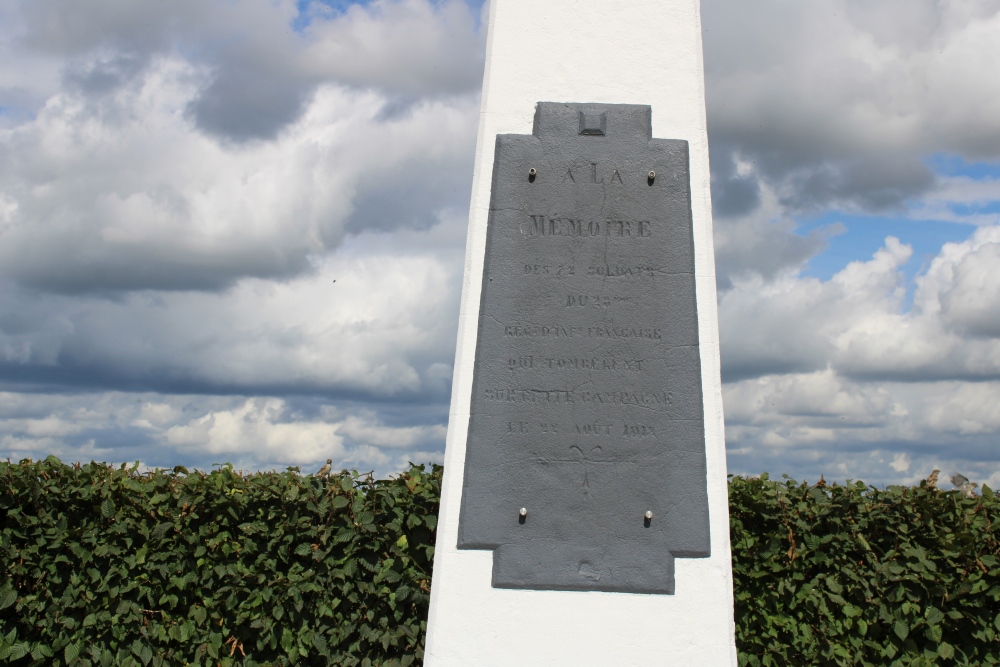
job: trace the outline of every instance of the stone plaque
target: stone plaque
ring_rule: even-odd
[[[651,110],[649,106],[538,103],[532,135],[497,135],[458,543],[459,548],[494,550],[493,587],[507,588],[586,590],[673,594],[675,557],[708,557],[710,549],[703,414],[696,302],[687,141],[651,139]]]

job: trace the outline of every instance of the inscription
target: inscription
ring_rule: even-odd
[[[504,329],[504,335],[508,337],[543,337],[570,338],[577,337],[600,338],[621,338],[662,339],[662,330],[658,328],[600,327],[579,327],[555,325],[506,325]]]
[[[631,297],[612,295],[613,296],[593,295],[568,295],[566,299],[566,307],[599,308],[610,308],[612,304],[631,301]]]
[[[565,358],[525,356],[527,357],[508,358],[507,363],[509,369],[551,370],[558,369],[595,371],[615,371],[624,370],[641,373],[643,361],[638,359],[602,358],[595,357],[581,358],[570,357]]]
[[[611,436],[612,427],[613,425],[609,423],[594,422],[592,423],[578,424],[574,425],[574,430],[575,434],[580,435],[607,436]]]
[[[655,328],[641,328],[597,327],[588,327],[587,331],[590,338],[631,338],[662,339],[662,334],[661,329]]]
[[[529,275],[549,275],[554,276],[575,275],[575,267],[571,265],[542,265],[534,264],[534,265],[524,265],[524,274]]]
[[[657,272],[657,268],[646,266],[617,266],[604,265],[600,266],[589,266],[587,269],[587,276],[608,277],[654,277]]]
[[[523,231],[528,238],[557,237],[586,238],[628,238],[643,239],[652,237],[652,226],[649,220],[587,220],[579,218],[561,217],[534,214],[528,216],[530,220]]]
[[[651,278],[656,276],[659,271],[656,267],[646,266],[629,266],[594,265],[586,267],[586,276],[605,278]],[[523,270],[524,275],[561,277],[562,276],[575,276],[577,272],[577,267],[573,265],[555,265],[525,264]]]
[[[571,404],[576,403],[602,405],[625,405],[658,406],[671,404],[672,396],[670,392],[589,391],[526,389],[508,387],[496,389],[483,389],[483,396],[486,400],[507,403],[562,404]]]
[[[558,337],[569,338],[584,335],[584,331],[583,327],[566,327],[555,325],[551,326],[505,326],[505,335],[511,337]]]
[[[625,424],[623,432],[624,437],[635,438],[639,438],[656,437],[656,430],[653,425],[639,424]]]
[[[515,435],[528,435],[538,433],[545,435],[565,433],[581,436],[599,436],[608,437],[615,435],[625,438],[643,438],[656,437],[656,427],[649,424],[622,424],[599,420],[593,422],[577,423],[567,426],[562,426],[554,422],[538,422],[516,421],[508,422],[505,433]]]
[[[578,168],[574,174],[573,166],[567,167],[562,179],[562,183],[586,183],[602,185],[606,183],[605,176],[608,184],[617,183],[623,183],[621,173],[619,169],[613,168],[609,171],[601,171],[597,163],[592,162],[589,166],[589,170]]]

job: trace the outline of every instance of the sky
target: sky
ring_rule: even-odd
[[[413,462],[441,462],[450,396],[488,7],[462,0],[178,0],[164,2],[1,0],[0,5],[0,458],[132,462],[151,467],[313,468],[332,458],[336,467],[390,474]],[[1000,6],[1000,0],[702,0],[728,467],[731,473],[912,484],[936,468],[1000,487]]]

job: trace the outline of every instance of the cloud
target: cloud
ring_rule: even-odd
[[[67,460],[141,461],[148,467],[172,467],[179,462],[204,469],[225,461],[247,470],[299,466],[304,473],[312,472],[330,457],[336,469],[356,467],[363,470],[376,470],[380,477],[404,469],[410,460],[421,461],[442,456],[445,429],[442,412],[434,412],[427,424],[427,416],[407,415],[408,427],[390,424],[371,407],[297,401],[278,397],[210,396],[107,392],[84,395],[60,394],[25,394],[8,392],[0,394],[0,457],[40,459],[52,453]]]
[[[135,71],[163,59],[180,59],[204,71],[204,80],[185,108],[199,129],[212,136],[235,143],[272,139],[298,118],[317,89],[324,84],[342,85],[419,99],[426,96],[464,94],[477,91],[481,77],[484,45],[474,9],[460,0],[436,3],[425,0],[381,0],[335,12],[320,2],[298,4],[292,0],[249,0],[237,4],[188,0],[169,3],[132,3],[127,8],[111,0],[96,0],[85,7],[39,0],[20,3],[11,16],[10,39],[20,45],[19,56],[63,58],[65,81],[91,97],[127,86]]]
[[[450,367],[455,333],[460,263],[419,254],[409,257],[390,254],[351,256],[345,253],[315,265],[313,272],[283,283],[247,278],[224,292],[133,292],[114,299],[49,296],[22,290],[5,292],[7,303],[0,310],[0,369],[7,380],[32,385],[131,388],[136,390],[234,392],[281,392],[404,398],[417,401],[444,400],[450,387]],[[457,222],[450,221],[437,233],[450,234]]]
[[[771,1],[751,5],[717,0],[703,5],[708,111],[716,181],[728,184],[730,161],[735,158],[754,164],[756,176],[772,186],[790,212],[811,212],[827,207],[871,211],[892,209],[931,190],[936,177],[924,163],[926,154],[940,152],[959,154],[971,159],[996,159],[1000,152],[1000,85],[992,73],[1000,63],[1000,53],[994,47],[1000,28],[1000,3],[992,0],[972,3],[940,3],[928,0],[910,2],[862,3],[855,0],[823,0],[803,6]],[[733,183],[715,192],[720,214],[743,213],[753,197],[733,202]],[[736,183],[745,195],[753,189],[746,181]]]
[[[69,91],[52,97],[34,122],[0,132],[0,273],[34,288],[67,293],[115,290],[223,289],[242,277],[287,278],[309,271],[310,257],[336,248],[347,233],[373,227],[388,231],[407,225],[429,226],[436,210],[459,205],[468,198],[468,166],[474,139],[475,101],[471,97],[416,103],[406,113],[379,120],[385,98],[329,85],[318,90],[304,115],[276,141],[235,148],[222,145],[193,128],[182,111],[197,90],[203,73],[181,60],[161,60],[98,106]],[[373,191],[395,193],[380,211],[373,203]]]
[[[476,17],[468,4],[459,0],[432,3],[424,0],[375,0],[364,5],[355,4],[328,20],[313,19],[305,31],[311,42],[304,56],[307,66],[316,72],[344,83],[361,86],[375,86],[382,90],[404,95],[453,94],[478,89],[481,82],[485,49],[484,36],[478,32]]]
[[[776,194],[766,183],[761,183],[751,174],[748,166],[744,164],[736,171],[736,175],[725,188],[731,187],[733,182],[741,183],[740,188],[752,184],[756,189],[754,196],[756,204],[739,215],[722,215],[714,220],[714,238],[717,267],[717,283],[720,290],[727,291],[733,286],[734,280],[758,278],[767,281],[801,270],[809,260],[824,250],[830,237],[843,232],[843,226],[835,224],[823,227],[802,235],[796,232],[796,223],[787,215]]]
[[[769,282],[756,275],[736,281],[732,289],[720,295],[720,320],[724,376],[732,380],[780,372],[801,373],[831,368],[848,377],[917,381],[939,379],[995,379],[1000,377],[1000,326],[996,317],[1000,288],[995,269],[1000,246],[1000,225],[980,228],[964,243],[947,244],[917,281],[911,309],[906,308],[906,290],[901,269],[913,252],[891,236],[869,262],[854,261],[826,282],[789,272]]]
[[[954,333],[981,339],[1000,338],[1000,274],[997,270],[1000,265],[1000,226],[981,227],[968,242],[947,244],[918,283],[918,305],[922,312],[931,315],[939,313],[946,328]]]
[[[294,463],[312,462],[322,458],[324,454],[340,459],[344,453],[342,439],[336,433],[337,427],[333,424],[315,421],[281,422],[284,404],[280,399],[250,399],[235,409],[211,412],[186,423],[168,428],[163,435],[166,443],[180,449],[191,449],[216,455],[244,454],[248,451],[265,458],[277,458]]]
[[[888,382],[852,381],[829,369],[812,373],[771,375],[727,384],[724,388],[726,431],[730,473],[757,474],[765,470],[780,471],[815,482],[821,471],[829,479],[859,478],[872,483],[915,483],[937,468],[950,472],[960,471],[974,479],[995,485],[1000,479],[995,463],[996,441],[1000,428],[994,407],[1000,387],[996,381],[973,384],[957,382]]]

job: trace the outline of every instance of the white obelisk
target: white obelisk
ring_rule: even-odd
[[[699,0],[491,0],[486,63],[469,225],[462,302],[431,597],[425,663],[427,667],[515,667],[736,666],[736,658],[715,277]],[[456,549],[464,468],[495,140],[497,133],[531,134],[535,106],[538,101],[645,104],[652,107],[653,137],[689,141],[698,313],[703,391],[712,556],[705,559],[676,559],[675,595],[495,589],[491,587],[492,552]]]

